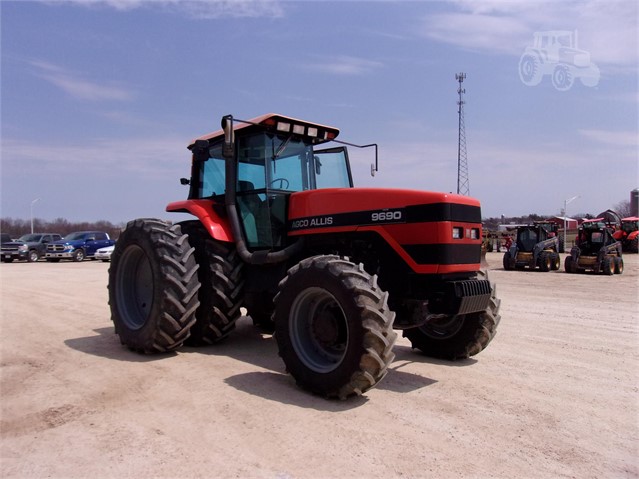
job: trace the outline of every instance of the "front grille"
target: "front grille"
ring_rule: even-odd
[[[5,245],[1,247],[1,251],[4,252],[11,252],[18,251],[18,245]]]
[[[47,244],[47,251],[50,252],[61,252],[65,250],[65,245],[53,245],[49,244],[48,246]]]

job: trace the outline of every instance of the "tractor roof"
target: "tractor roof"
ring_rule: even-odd
[[[627,222],[632,222],[639,221],[639,217],[632,216],[634,217],[630,217],[622,218],[622,221]]]
[[[246,121],[235,119],[233,131],[237,131],[248,128],[261,128],[270,129],[284,133],[291,132],[298,135],[312,138],[315,144],[331,141],[339,135],[339,129],[334,127],[328,126],[273,113],[269,113]],[[224,138],[224,131],[220,129],[214,132],[204,135],[193,140],[190,144],[191,147],[197,140],[212,140]]]

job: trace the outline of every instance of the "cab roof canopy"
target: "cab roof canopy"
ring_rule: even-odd
[[[268,130],[277,133],[285,134],[290,133],[296,136],[309,138],[313,144],[318,144],[327,142],[336,138],[339,134],[339,129],[334,127],[319,124],[297,119],[274,113],[270,113],[248,120],[233,119],[233,130],[236,132],[240,130],[252,129],[259,130]],[[194,139],[189,145],[189,149],[194,145],[197,140],[215,141],[224,137],[224,131],[220,129],[212,133]]]

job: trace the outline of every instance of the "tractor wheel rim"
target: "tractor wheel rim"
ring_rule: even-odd
[[[289,327],[292,344],[301,362],[308,368],[319,373],[327,373],[337,368],[344,358],[347,349],[349,334],[348,324],[344,313],[340,305],[333,295],[324,289],[317,287],[312,287],[304,290],[295,298],[289,313]]]
[[[154,291],[151,264],[144,251],[139,246],[131,246],[123,253],[117,275],[118,305],[121,316],[127,327],[133,330],[140,329],[146,322],[153,304],[153,297]]]
[[[420,325],[420,330],[430,337],[436,339],[447,339],[456,335],[461,329],[465,320],[465,314],[459,314],[461,315],[447,316],[442,318],[429,321],[421,327]]]

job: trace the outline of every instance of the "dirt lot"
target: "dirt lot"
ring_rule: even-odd
[[[220,345],[202,349],[185,348],[173,355],[141,357],[123,348],[113,333],[107,302],[107,264],[98,262],[72,263],[0,264],[1,312],[1,473],[3,478],[211,477],[320,478],[346,477],[605,478],[639,477],[639,263],[637,255],[626,255],[626,270],[622,276],[568,275],[562,272],[505,272],[501,267],[501,253],[488,253],[492,279],[498,284],[502,319],[495,341],[476,358],[453,363],[428,359],[412,352],[406,339],[399,339],[391,372],[378,387],[362,397],[344,401],[328,401],[302,392],[285,372],[273,339],[254,330],[248,318],[241,319],[236,332]]]

